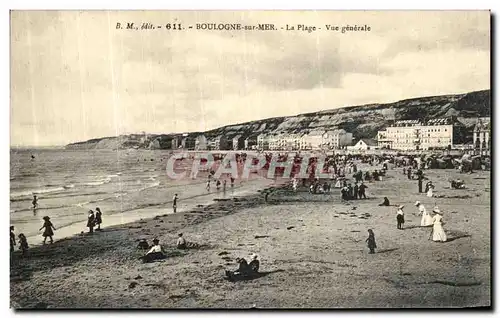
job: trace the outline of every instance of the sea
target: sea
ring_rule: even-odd
[[[43,223],[43,216],[49,216],[56,229],[55,238],[63,238],[86,231],[86,222],[89,210],[99,207],[103,214],[103,226],[107,226],[126,223],[153,216],[173,213],[172,202],[174,194],[179,194],[178,213],[198,205],[211,203],[216,198],[243,195],[270,185],[273,181],[263,178],[250,179],[245,181],[237,180],[234,188],[229,189],[229,179],[227,185],[228,191],[215,191],[215,184],[210,191],[205,190],[208,172],[200,172],[195,180],[189,177],[177,180],[170,179],[166,171],[168,158],[174,153],[170,151],[158,150],[113,150],[11,149],[10,155],[10,222],[15,228],[16,235],[21,232],[37,242],[42,240],[40,228]],[[189,170],[192,165],[191,160],[183,160],[179,168]],[[33,194],[38,196],[38,209],[32,209]]]

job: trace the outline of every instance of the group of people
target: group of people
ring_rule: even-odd
[[[19,250],[21,250],[22,254],[22,255],[26,255],[26,253],[29,247],[28,244],[26,236],[22,233],[21,232],[18,236],[19,242]],[[14,252],[16,244],[16,237],[14,232],[15,228],[14,226],[10,226],[10,253]]]
[[[344,185],[341,190],[341,196],[342,200],[348,201],[349,200],[366,199],[366,189],[368,188],[363,182],[359,183],[361,184],[355,183],[354,188],[350,183],[348,184],[344,184]]]
[[[208,177],[206,185],[206,190],[209,192],[211,188],[211,183],[214,182],[215,182],[216,190],[219,191],[222,184],[222,189],[224,193],[226,190],[227,185],[227,181],[225,178],[221,183],[220,179],[214,180],[214,177],[215,171],[211,170],[208,176]],[[234,186],[235,178],[231,176],[230,179],[230,185],[232,189]]]
[[[89,233],[93,233],[94,231],[94,227],[96,227],[97,225],[96,231],[100,231],[101,229],[100,227],[102,223],[102,213],[99,207],[96,208],[96,212],[95,215],[93,210],[89,210],[87,222],[87,226],[89,229]]]
[[[159,242],[159,239],[155,238],[153,241],[153,245],[149,246],[146,240],[141,240],[138,245],[138,248],[143,249],[148,249],[148,253],[138,258],[144,263],[149,263],[154,261],[163,259],[167,258],[167,255],[162,247]],[[176,244],[176,248],[182,250],[199,247],[200,246],[196,243],[186,241],[182,233],[178,233],[178,238]]]
[[[440,242],[446,242],[447,238],[446,234],[443,227],[443,214],[439,208],[435,206],[432,211],[435,215],[431,215],[420,201],[416,201],[415,206],[418,210],[418,214],[421,218],[420,227],[426,227],[433,226],[433,230],[431,235],[433,241]],[[403,209],[405,205],[400,205],[397,210],[396,216],[397,222],[397,228],[402,230],[405,221]]]

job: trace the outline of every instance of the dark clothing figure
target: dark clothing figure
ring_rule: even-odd
[[[417,172],[418,182],[419,193],[420,193],[424,192],[422,190],[423,177],[423,174],[422,170],[418,170]],[[427,190],[426,191],[427,193]]]
[[[367,187],[367,186],[363,184],[362,183],[359,187],[358,193],[359,199],[365,199],[367,198],[366,195],[365,191]]]
[[[412,179],[412,170],[410,166],[407,171],[407,175],[409,181],[410,180]]]
[[[97,224],[97,229],[95,229],[100,231],[101,229],[100,230],[100,226],[102,223],[102,211],[101,213],[100,208],[96,208],[95,221],[96,226]]]
[[[349,184],[347,190],[348,188],[348,199],[351,200],[354,198],[353,186],[352,188],[351,184]]]
[[[178,197],[176,193],[173,198],[173,213],[176,213],[177,203]]]
[[[166,259],[166,255],[164,253],[160,252],[151,252],[153,253],[149,253],[139,258],[141,259],[143,263],[150,263],[156,260]]]
[[[94,232],[95,220],[95,216],[93,211],[91,210],[88,216],[88,218],[87,225],[86,225],[89,229],[89,233],[93,233]]]
[[[45,245],[47,237],[51,238],[50,239],[50,243],[53,243],[53,237],[55,228],[51,222],[50,223],[50,218],[47,216],[42,219],[44,219],[44,223],[42,227],[39,230],[45,229],[42,235],[44,238],[43,244],[44,243]]]
[[[381,206],[390,206],[390,203],[388,198],[386,197],[384,197],[384,201],[380,204],[378,205]]]
[[[14,228],[12,225],[10,228],[10,252],[14,252],[14,248],[16,244],[15,236],[14,232]]]
[[[359,187],[357,183],[356,183],[353,188],[353,196],[352,198],[356,200],[358,199],[359,189]]]
[[[371,254],[375,253],[375,248],[377,248],[375,238],[374,232],[370,229],[369,231],[368,229],[369,236],[366,240],[368,247],[370,251],[369,253]]]
[[[139,258],[140,259],[141,259],[143,263],[148,263],[161,259],[165,259],[166,257],[161,246],[159,244],[159,240],[155,239],[153,241],[153,245],[149,251],[148,250],[147,254]]]
[[[223,183],[223,192],[227,191],[226,190],[226,188],[227,180],[224,180]]]
[[[22,254],[22,255],[26,255],[27,251],[29,247],[28,245],[26,236],[22,233],[19,236],[19,249],[21,250]]]
[[[217,180],[216,183],[216,189],[219,190],[220,188],[221,183],[220,180]]]
[[[38,206],[38,200],[36,195],[34,195],[32,203],[33,207],[33,209],[36,209]]]
[[[367,171],[365,174],[365,181],[370,181],[371,180],[371,176],[369,172]]]
[[[232,177],[230,178],[231,186],[232,187],[234,187],[234,183],[235,179]]]
[[[404,219],[404,215],[402,214],[397,214],[397,229],[403,229]]]
[[[347,202],[348,198],[348,189],[347,187],[343,187],[341,190],[341,196],[342,200],[346,200]]]

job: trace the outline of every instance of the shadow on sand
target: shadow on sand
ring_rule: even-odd
[[[264,277],[270,274],[281,272],[285,272],[284,271],[283,269],[279,269],[277,270],[262,272],[254,273],[253,275],[249,276],[237,275],[229,277],[225,277],[225,279],[232,282],[243,281],[249,281],[254,280],[259,278]]]
[[[379,250],[378,249],[377,254],[386,253],[392,252],[400,249],[398,248],[391,248],[389,249],[385,249]]]
[[[455,240],[462,238],[471,237],[471,235],[466,233],[456,233],[458,234],[453,234],[448,237],[446,242],[445,243],[454,241]]]

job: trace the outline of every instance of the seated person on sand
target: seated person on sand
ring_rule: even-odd
[[[452,180],[451,183],[451,188],[454,189],[464,189],[465,187],[464,181],[460,179],[455,179],[457,180]]]
[[[240,276],[247,277],[257,274],[260,266],[260,262],[258,261],[258,257],[256,254],[252,254],[251,259],[252,257],[252,261],[249,263],[243,258],[237,258],[236,261],[239,265],[238,269],[235,271],[226,271],[226,276],[230,278],[232,278],[236,276]]]
[[[158,239],[154,239],[153,241],[153,245],[149,251],[143,256],[138,259],[140,259],[145,263],[153,262],[153,261],[166,258],[166,256],[162,249],[161,245],[159,245],[159,241]]]
[[[390,206],[390,203],[388,198],[386,197],[384,197],[384,201],[380,204],[378,205],[381,206]]]
[[[183,233],[179,233],[178,236],[179,237],[177,241],[177,243],[176,245],[178,249],[187,249],[187,245],[186,241],[183,237]]]

